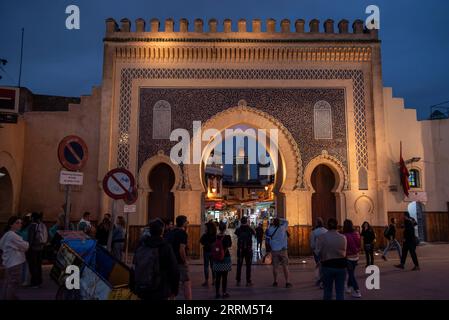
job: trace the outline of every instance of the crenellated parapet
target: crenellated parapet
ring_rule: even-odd
[[[362,20],[355,20],[352,25],[352,30],[349,30],[349,20],[344,20],[338,21],[336,30],[334,20],[328,19],[322,23],[317,19],[313,19],[309,21],[307,30],[305,29],[306,21],[302,19],[296,19],[293,24],[289,19],[283,19],[279,23],[274,19],[267,19],[265,22],[260,19],[253,19],[249,24],[245,18],[234,22],[229,19],[224,19],[221,26],[216,19],[209,19],[206,25],[202,19],[196,19],[190,23],[187,19],[180,19],[178,27],[173,19],[166,19],[163,24],[159,19],[154,18],[149,21],[149,27],[147,27],[144,19],[140,18],[135,21],[135,27],[133,28],[130,20],[125,18],[120,21],[120,27],[114,19],[110,18],[106,20],[106,38],[117,36],[140,37],[145,33],[149,33],[160,36],[184,36],[219,37],[231,34],[242,35],[249,37],[263,33],[271,38],[304,39],[364,40],[377,40],[378,35],[377,30],[367,30]]]
[[[313,19],[307,22],[303,19],[297,19],[293,23],[288,18],[277,22],[275,19],[254,19],[249,22],[244,19],[233,21],[227,18],[220,22],[216,19],[209,19],[206,24],[202,19],[187,20],[183,18],[176,23],[174,19],[169,18],[163,21],[153,18],[147,22],[140,18],[136,20],[134,27],[129,19],[121,19],[119,24],[111,18],[106,20],[106,33],[105,42],[113,44],[115,57],[121,59],[142,59],[165,62],[187,61],[194,62],[249,62],[253,61],[268,62],[314,61],[327,62],[367,62],[372,60],[373,45],[379,42],[377,31],[367,30],[361,20],[354,21],[351,26],[349,20],[341,20],[337,24],[330,18],[321,23],[318,19]]]

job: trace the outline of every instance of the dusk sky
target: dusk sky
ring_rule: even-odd
[[[111,17],[117,20],[126,17],[132,20],[134,29],[134,19],[142,17],[148,22],[153,16],[162,20],[170,17],[175,19],[175,30],[179,25],[179,18],[188,18],[193,28],[193,19],[201,18],[205,21],[215,17],[221,26],[224,18],[231,18],[235,27],[238,19],[275,18],[279,28],[280,19],[287,18],[293,21],[299,18],[305,19],[307,24],[313,18],[320,19],[320,30],[325,19],[330,18],[337,22],[344,18],[352,21],[358,18],[366,20],[365,8],[372,3],[380,7],[380,38],[382,42],[383,76],[384,86],[392,86],[395,97],[404,97],[407,108],[418,108],[420,118],[428,117],[430,113],[429,106],[449,100],[449,0],[412,1],[402,0],[379,0],[375,1],[347,0],[334,1],[324,0],[305,1],[301,0],[230,0],[226,1],[208,0],[168,0],[164,1],[142,0],[115,1],[109,0],[18,0],[12,1],[0,0],[0,58],[8,60],[8,64],[2,68],[7,72],[0,71],[0,85],[18,86],[19,72],[21,27],[25,27],[25,37],[22,78],[21,85],[38,94],[46,94],[72,96],[89,95],[93,86],[101,85],[103,54],[102,40],[105,32],[105,19]],[[81,30],[69,30],[65,29],[66,7],[72,4],[80,6]]]

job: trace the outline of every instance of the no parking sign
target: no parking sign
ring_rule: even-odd
[[[80,170],[84,167],[87,161],[88,157],[88,151],[86,143],[79,137],[74,135],[70,135],[61,140],[58,147],[58,158],[62,166],[67,169],[71,171],[75,171]]]
[[[133,175],[127,170],[122,168],[118,168],[110,171],[106,174],[103,180],[103,189],[108,196],[115,200],[122,199],[128,199],[132,198],[135,189],[134,185],[135,181]]]

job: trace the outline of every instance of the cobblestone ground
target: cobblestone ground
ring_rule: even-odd
[[[449,299],[449,278],[447,274],[449,267],[449,244],[426,244],[419,247],[417,251],[421,267],[421,271],[410,271],[413,266],[410,257],[408,257],[406,269],[401,271],[393,266],[399,262],[395,251],[391,251],[387,262],[383,261],[380,255],[375,257],[375,263],[380,267],[380,290],[369,290],[365,288],[364,256],[360,261],[357,271],[357,278],[361,289],[362,299],[376,300],[381,299],[391,300],[414,299]],[[322,298],[322,291],[314,285],[314,264],[312,258],[308,257],[300,260],[291,260],[290,271],[293,288],[285,288],[282,274],[280,274],[278,289],[271,286],[273,280],[271,266],[259,265],[253,266],[253,274],[252,279],[255,284],[251,287],[245,287],[244,271],[241,287],[236,287],[235,278],[236,268],[235,264],[229,276],[228,286],[231,299],[242,300],[248,299],[267,300],[318,300]],[[54,300],[58,286],[49,277],[50,266],[44,266],[44,283],[41,289],[21,288],[19,292],[19,299]],[[215,292],[212,286],[206,288],[201,286],[203,279],[203,268],[199,261],[194,261],[190,267],[194,299],[215,299]],[[177,299],[183,299],[182,294]],[[347,299],[354,299],[348,295]],[[4,281],[0,280],[0,285]]]

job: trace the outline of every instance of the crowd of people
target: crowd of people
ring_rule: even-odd
[[[247,288],[253,286],[252,275],[252,266],[254,258],[253,238],[256,240],[256,249],[263,264],[272,264],[273,287],[278,287],[278,273],[281,266],[285,288],[292,288],[289,269],[288,244],[288,220],[274,217],[265,230],[261,223],[255,228],[249,224],[248,218],[242,216],[232,238],[227,229],[227,222],[208,221],[205,225],[205,231],[200,240],[203,249],[204,275],[203,287],[214,285],[217,299],[230,297],[228,282],[228,276],[233,267],[231,251],[233,244],[233,238],[236,239],[236,286],[240,286],[243,278],[242,270],[245,263],[245,280]],[[185,215],[176,216],[176,223],[155,219],[144,229],[133,259],[130,287],[141,299],[161,300],[174,299],[181,290],[186,301],[192,299],[192,287],[190,275],[188,255],[188,220]],[[338,232],[338,221],[332,218],[327,221],[326,226],[322,219],[318,218],[310,236],[310,244],[316,265],[316,285],[323,289],[323,299],[327,300],[332,299],[334,286],[336,300],[343,300],[345,292],[357,298],[361,298],[361,292],[355,275],[362,248],[366,258],[366,266],[374,265],[374,247],[376,240],[376,234],[368,222],[363,223],[359,232],[350,219],[343,221],[342,229]],[[16,290],[21,284],[36,288],[42,285],[42,264],[43,252],[56,236],[58,230],[64,230],[64,214],[59,215],[55,224],[47,230],[41,213],[34,212],[23,217],[14,216],[9,219],[4,235],[0,240],[0,248],[6,273],[2,294],[2,299],[15,299]],[[112,254],[121,260],[124,247],[126,230],[124,218],[119,216],[114,224],[110,214],[105,214],[101,223],[94,227],[90,220],[90,212],[84,212],[82,219],[75,225],[71,224],[70,229],[82,231],[97,239],[99,245],[106,247],[110,246]],[[413,270],[420,270],[416,252],[417,241],[415,235],[416,221],[406,212],[404,216],[404,242],[402,248],[396,237],[396,222],[393,218],[383,234],[388,240],[388,244],[381,257],[387,262],[388,251],[396,248],[401,262],[396,267],[404,269],[408,251],[415,265]],[[262,258],[262,243],[265,243],[265,253]]]

